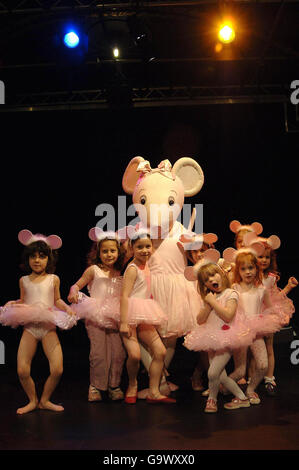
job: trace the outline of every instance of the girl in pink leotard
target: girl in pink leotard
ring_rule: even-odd
[[[56,236],[46,237],[40,234],[32,235],[28,230],[24,230],[19,233],[19,239],[26,247],[23,254],[25,268],[31,274],[21,277],[19,284],[20,288],[20,300],[8,302],[2,309],[0,320],[2,324],[13,326],[24,325],[24,329],[19,345],[17,357],[17,369],[20,382],[29,400],[27,405],[17,409],[17,414],[25,414],[37,408],[63,412],[63,406],[54,404],[50,400],[51,396],[57,386],[63,371],[63,357],[60,342],[56,332],[56,325],[64,329],[72,327],[76,322],[74,312],[60,297],[60,281],[57,275],[52,274],[56,267],[55,250],[60,247],[62,243],[60,238]],[[39,340],[41,343],[50,365],[50,374],[44,386],[40,401],[38,399],[34,382],[30,374],[32,360],[36,352]]]

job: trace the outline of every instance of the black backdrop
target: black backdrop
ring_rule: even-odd
[[[99,221],[94,209],[103,202],[116,206],[118,195],[125,195],[121,186],[122,175],[130,159],[138,154],[148,159],[153,167],[167,157],[173,164],[179,157],[190,156],[199,162],[205,174],[205,183],[200,193],[186,202],[203,204],[204,231],[217,233],[219,240],[215,247],[221,251],[233,243],[233,235],[229,228],[229,221],[236,219],[246,224],[257,220],[263,224],[265,236],[278,235],[282,242],[278,255],[278,266],[281,272],[280,286],[284,287],[289,276],[293,275],[298,278],[297,222],[299,133],[285,133],[283,104],[235,104],[231,105],[211,105],[196,107],[178,107],[62,112],[26,112],[1,114],[1,248],[1,281],[0,304],[19,297],[18,280],[22,273],[19,269],[22,248],[17,238],[18,231],[25,228],[35,233],[58,234],[63,240],[56,271],[61,280],[61,294],[65,301],[70,287],[81,275],[86,266],[86,255],[91,245],[87,231]],[[76,341],[76,347],[86,346],[81,327],[67,333],[68,341]],[[0,327],[0,339],[13,341],[16,337],[9,327]],[[296,304],[299,293],[298,287],[290,295]],[[127,207],[131,202],[131,196],[127,197]],[[299,325],[295,316],[293,326]]]

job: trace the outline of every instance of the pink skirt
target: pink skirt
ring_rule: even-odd
[[[73,327],[77,322],[77,318],[68,314],[65,312],[60,310],[55,307],[48,307],[41,302],[29,305],[20,303],[2,307],[0,307],[0,323],[4,326],[10,326],[13,328],[23,325],[39,323],[46,323],[55,325],[61,329],[67,330]]]
[[[164,326],[167,321],[167,315],[163,311],[157,302],[153,299],[146,299],[134,297],[129,297],[128,302],[128,324],[134,326],[145,324],[157,326]]]
[[[280,318],[281,324],[282,327],[288,325],[290,320],[295,312],[295,308],[292,300],[288,298],[286,294],[284,294],[278,287],[274,287],[268,290],[270,297],[271,302]]]
[[[259,337],[263,337],[276,332],[282,328],[282,314],[280,310],[274,307],[270,307],[272,308],[265,309],[262,313],[252,317],[248,318],[249,323],[257,338]]]
[[[246,347],[252,344],[256,336],[250,325],[242,314],[237,314],[230,323],[219,324],[219,322],[211,321],[197,326],[187,335],[185,337],[183,345],[189,350],[200,351],[209,351],[221,353],[223,352]]]
[[[78,303],[72,303],[71,306],[72,310],[75,311],[76,315],[79,319],[87,320],[101,328],[119,330],[118,322],[115,318],[118,312],[119,317],[120,303],[119,298],[115,297],[112,297],[100,299],[88,296],[81,292],[79,293]]]

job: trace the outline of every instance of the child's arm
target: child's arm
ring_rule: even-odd
[[[60,292],[60,280],[58,276],[56,275],[55,274],[54,283],[54,305],[59,309],[63,311],[64,311],[70,315],[74,315],[75,314],[71,308],[61,299]]]
[[[137,276],[136,267],[129,267],[124,274],[122,291],[120,301],[120,327],[119,329],[120,333],[128,337],[130,336],[130,329],[128,323],[128,299],[132,291]]]
[[[265,291],[265,293],[263,298],[263,302],[265,306],[265,308],[271,308],[272,306],[272,304],[269,292],[266,288]]]
[[[212,309],[210,305],[209,304],[205,302],[205,305],[201,308],[199,313],[197,316],[197,323],[200,325],[206,322],[207,319]]]
[[[225,307],[222,306],[216,299],[216,294],[209,292],[205,298],[205,301],[215,310],[217,314],[222,320],[226,322],[230,322],[233,318],[236,312],[237,306],[237,300],[233,299],[229,299],[226,303]]]
[[[67,298],[70,303],[77,303],[78,301],[78,292],[82,289],[92,281],[94,277],[94,267],[90,265],[85,271],[81,277],[70,289],[69,294]]]
[[[295,287],[298,285],[298,281],[297,280],[295,277],[290,277],[286,286],[280,291],[286,295]]]

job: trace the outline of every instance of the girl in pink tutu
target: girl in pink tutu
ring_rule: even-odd
[[[175,400],[161,394],[159,388],[163,369],[166,350],[155,327],[163,326],[166,320],[166,316],[157,302],[152,299],[150,287],[150,273],[147,263],[152,253],[152,242],[149,235],[146,231],[137,231],[131,237],[130,243],[133,253],[133,261],[128,265],[124,274],[120,308],[120,330],[128,356],[126,365],[127,369],[129,382],[124,401],[128,404],[135,404],[137,399],[138,384],[137,383],[137,377],[140,361],[140,347],[139,342],[148,350],[152,359],[149,369],[149,390],[146,399],[147,403],[155,404],[166,403],[175,403]]]
[[[59,339],[56,332],[56,325],[64,329],[71,328],[76,322],[72,310],[60,297],[60,280],[54,273],[56,260],[56,251],[62,243],[60,238],[54,235],[47,237],[39,234],[33,235],[29,230],[22,230],[18,236],[20,242],[26,246],[23,255],[25,269],[31,274],[21,277],[19,282],[20,288],[20,299],[16,301],[10,301],[1,310],[0,316],[2,324],[14,327],[24,324],[24,328],[17,354],[17,370],[20,382],[29,400],[27,405],[17,409],[17,414],[25,414],[37,408],[63,412],[63,407],[55,404],[50,401],[51,396],[57,386],[63,371],[63,355]],[[36,352],[39,340],[41,341],[44,352],[49,362],[50,374],[45,383],[40,400],[38,399],[34,382],[30,374],[32,360]]]
[[[197,278],[200,294],[204,303],[197,316],[198,326],[184,338],[184,346],[191,350],[208,352],[209,360],[208,378],[209,382],[209,394],[205,409],[207,413],[217,412],[217,399],[220,383],[236,397],[231,402],[224,405],[226,409],[233,409],[250,406],[249,400],[234,380],[227,376],[225,369],[234,349],[250,344],[254,338],[238,307],[238,293],[231,288],[227,274],[217,263],[219,259],[219,252],[210,248],[204,254],[204,259],[200,261],[193,267],[186,268],[185,273],[186,278],[191,281]]]
[[[78,317],[85,320],[85,325],[90,342],[90,352],[89,356],[90,366],[90,383],[88,393],[88,401],[97,402],[102,400],[102,391],[108,391],[109,398],[113,401],[123,399],[123,393],[120,386],[122,371],[126,355],[118,329],[118,323],[113,316],[119,314],[119,303],[121,284],[120,272],[122,268],[122,257],[120,253],[120,245],[117,235],[113,232],[104,232],[97,227],[89,230],[89,236],[94,242],[92,249],[88,257],[89,266],[78,281],[71,287],[68,298]],[[89,297],[79,291],[88,285]]]
[[[270,300],[269,294],[260,281],[260,273],[257,256],[257,249],[260,254],[263,249],[261,245],[254,248],[246,248],[236,251],[230,248],[224,251],[224,258],[229,256],[228,251],[235,251],[235,265],[234,276],[235,282],[232,287],[240,294],[240,304],[256,338],[249,347],[256,365],[252,369],[246,392],[251,404],[260,404],[260,399],[255,390],[263,379],[268,366],[267,352],[263,336],[279,330],[281,325],[279,312],[272,304]],[[238,361],[239,365],[231,375],[234,380],[237,380],[245,375],[246,367],[246,360],[242,355],[243,361]]]
[[[280,308],[281,316],[281,323],[282,327],[288,325],[291,318],[295,310],[293,302],[286,296],[292,289],[298,285],[298,281],[294,277],[290,277],[286,286],[282,290],[278,288],[277,283],[280,277],[277,266],[276,251],[280,245],[280,240],[277,236],[273,235],[268,238],[264,238],[260,237],[256,238],[251,235],[245,238],[246,243],[253,243],[257,241],[263,243],[264,249],[258,258],[258,262],[262,277],[262,282],[268,291],[272,304],[277,306]],[[274,334],[272,333],[264,337],[267,350],[268,360],[268,369],[264,378],[266,392],[271,396],[276,395],[276,384],[274,375],[275,363],[275,357],[273,345]]]

